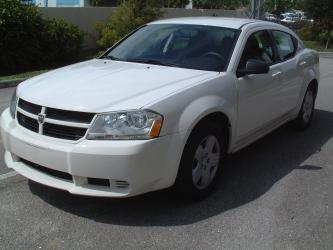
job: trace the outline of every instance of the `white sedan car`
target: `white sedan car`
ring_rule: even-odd
[[[255,20],[209,17],[162,20],[150,23],[133,32],[107,51],[102,57],[51,71],[23,82],[17,88],[9,108],[3,112],[0,123],[2,139],[5,147],[5,161],[8,166],[24,176],[39,183],[81,195],[109,197],[127,197],[174,186],[176,191],[189,198],[201,198],[208,194],[213,188],[223,167],[226,154],[235,152],[289,121],[297,128],[304,129],[310,124],[313,114],[319,79],[319,56],[313,51],[305,48],[301,40],[290,29],[274,23]]]
[[[289,24],[295,23],[297,20],[296,18],[290,17],[288,16],[281,20],[282,23]]]

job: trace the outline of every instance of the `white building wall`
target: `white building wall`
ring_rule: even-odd
[[[47,2],[48,6],[46,7],[57,7],[57,0],[47,0],[48,4]]]
[[[57,5],[57,0],[36,0],[35,2],[36,6],[43,7],[71,7],[71,5],[69,5],[61,6]],[[90,6],[90,4],[89,0],[79,0],[79,4],[77,5],[73,5],[73,7],[83,7]]]
[[[35,2],[36,6],[42,7],[46,7],[45,4],[45,0],[36,0]]]

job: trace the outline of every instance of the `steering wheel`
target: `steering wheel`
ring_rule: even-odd
[[[222,62],[224,61],[224,57],[219,54],[220,53],[212,52],[208,52],[204,54],[203,53],[202,57],[214,57],[216,59],[220,60]]]

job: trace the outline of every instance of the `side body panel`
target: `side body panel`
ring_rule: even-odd
[[[273,76],[272,81],[267,84],[265,89],[260,83],[263,77],[258,76],[248,76],[247,83],[241,81],[235,76],[238,65],[246,40],[250,33],[260,30],[279,30],[287,32],[293,35],[297,38],[297,35],[287,28],[274,24],[269,24],[261,25],[254,23],[245,26],[236,45],[235,50],[231,58],[231,62],[228,68],[228,72],[232,72],[235,77],[234,81],[237,86],[238,98],[237,116],[236,121],[237,131],[230,146],[230,152],[235,152],[296,117],[300,109],[305,92],[308,85],[311,81],[315,79],[319,82],[319,74],[318,55],[313,51],[301,48],[294,57],[287,61],[272,65],[269,73]],[[274,87],[273,81],[278,85]],[[243,120],[239,117],[243,115]],[[251,109],[256,106],[255,110]],[[261,104],[259,102],[261,96]]]

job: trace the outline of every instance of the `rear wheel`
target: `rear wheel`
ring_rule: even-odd
[[[178,193],[183,197],[189,199],[199,199],[208,195],[213,189],[216,183],[217,178],[220,173],[222,163],[225,153],[225,142],[226,144],[223,128],[211,122],[207,122],[197,127],[192,133],[186,144],[182,157],[175,186]]]
[[[312,83],[308,88],[305,94],[301,108],[297,118],[293,121],[293,124],[296,129],[301,130],[305,130],[311,123],[313,117],[316,95],[315,87]]]

